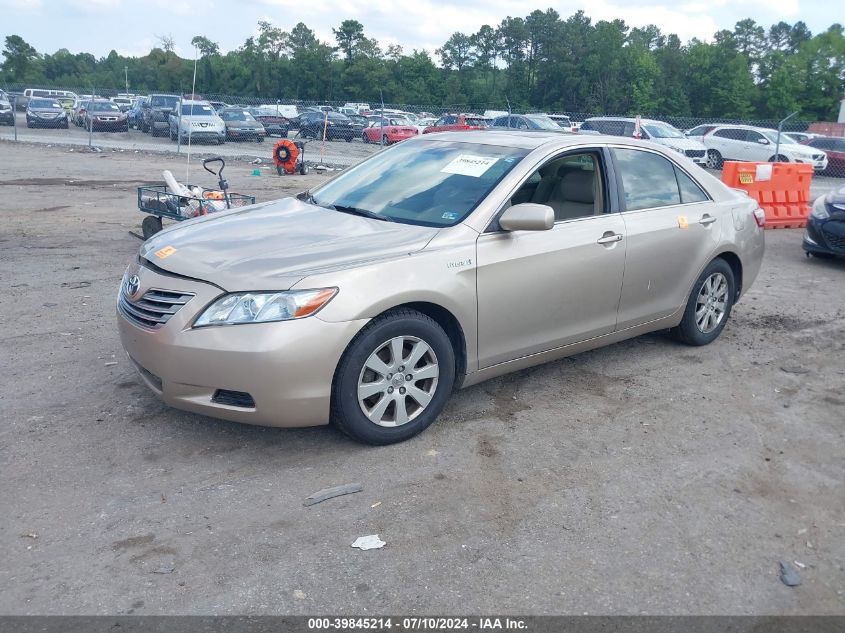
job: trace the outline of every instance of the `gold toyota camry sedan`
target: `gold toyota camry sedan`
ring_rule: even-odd
[[[411,438],[436,420],[454,389],[655,330],[672,328],[682,343],[705,346],[720,335],[735,304],[757,277],[764,251],[764,213],[751,198],[726,186],[679,153],[647,142],[610,137],[501,130],[426,135],[392,146],[314,189],[297,196],[182,222],[148,240],[125,272],[116,304],[121,342],[147,386],[172,407],[244,423],[289,427],[332,423],[362,443],[386,444]]]

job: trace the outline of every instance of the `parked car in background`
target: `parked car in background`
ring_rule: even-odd
[[[407,120],[401,117],[383,117],[385,118],[370,122],[370,126],[364,129],[361,134],[362,141],[365,143],[381,143],[385,145],[389,145],[395,143],[417,136],[419,132],[416,126],[409,124]]]
[[[809,140],[820,136],[817,134],[805,132],[793,132],[782,132],[786,135],[793,140],[799,143],[804,143]]]
[[[352,122],[343,114],[332,111],[310,111],[302,114],[299,119],[299,135],[305,138],[313,138],[323,140],[342,140],[349,142],[353,140],[355,134]]]
[[[180,100],[179,96],[171,94],[151,94],[148,101],[144,105],[143,110],[142,127],[142,131],[148,132],[154,137],[164,133],[170,128],[169,117],[178,107]]]
[[[132,108],[127,113],[127,117],[130,126],[140,130],[143,120],[143,108],[148,99],[145,95],[137,98],[134,103]]]
[[[808,256],[812,255],[819,258],[845,257],[845,187],[842,187],[816,199],[811,208],[803,238],[802,247]]]
[[[705,167],[707,163],[707,148],[696,139],[687,137],[679,130],[667,123],[661,121],[648,119],[640,119],[639,138],[660,144],[688,157],[694,162]],[[595,117],[586,119],[579,129],[579,133],[595,133],[632,138],[636,138],[636,119],[625,117]]]
[[[55,100],[60,103],[69,117],[71,117],[78,101],[78,100],[72,97],[66,96],[55,97]]]
[[[276,104],[261,104],[257,107],[265,111],[274,113],[278,116],[280,115],[290,120],[298,116],[299,115],[299,111],[296,106],[292,105]]]
[[[178,108],[169,115],[169,131],[170,139],[174,141],[179,140],[183,143],[208,141],[222,144],[226,142],[227,130],[223,120],[207,101],[199,100],[188,100],[182,99]]]
[[[209,101],[209,103],[215,111],[219,113],[223,110],[230,107],[238,107],[236,106],[232,106],[221,101]]]
[[[76,126],[80,127],[84,124],[85,112],[90,101],[90,99],[80,99],[78,102],[71,115],[71,120]]]
[[[109,100],[93,100],[88,103],[85,112],[83,124],[85,128],[94,131],[100,130],[111,131],[121,131],[128,132],[129,128],[127,113],[121,111],[119,106],[115,103]]]
[[[490,129],[503,128],[529,130],[536,130],[540,129],[550,131],[563,132],[560,126],[554,121],[546,115],[540,114],[530,114],[526,115],[514,114],[507,114],[492,120],[490,125]]]
[[[691,138],[698,138],[700,141],[700,137],[708,133],[720,125],[715,123],[710,123],[708,124],[703,124],[684,131],[684,135]]]
[[[276,136],[282,138],[287,138],[291,125],[291,121],[286,117],[278,113],[273,109],[257,107],[252,107],[244,109],[248,112],[258,121],[264,126],[266,136]]]
[[[406,440],[426,429],[440,414],[455,389],[649,332],[670,329],[682,343],[700,347],[715,341],[729,322],[733,306],[755,282],[764,256],[764,214],[754,199],[731,189],[669,149],[624,138],[594,138],[542,132],[522,136],[483,131],[420,136],[382,151],[303,194],[255,206],[247,213],[223,213],[168,229],[146,241],[130,259],[117,298],[119,339],[144,383],[169,406],[239,422],[275,426],[311,426],[332,422],[361,442],[380,445]],[[677,228],[680,214],[689,220],[685,230]]]
[[[2,98],[0,98],[0,124],[11,125],[15,125],[15,113],[9,100],[4,94]]]
[[[574,132],[573,127],[571,119],[568,115],[558,114],[549,114],[548,117],[558,125],[558,126],[571,132]]]
[[[489,125],[490,121],[476,114],[460,114],[456,115],[450,114],[442,117],[436,121],[433,125],[426,127],[423,134],[448,131],[465,131],[486,129]]]
[[[110,99],[110,100],[117,105],[122,112],[128,112],[132,106],[132,102],[131,98],[127,97],[114,97]]]
[[[69,97],[75,99],[80,98],[77,94],[71,91],[48,89],[42,89],[26,88],[16,101],[16,106],[18,110],[25,110],[30,100],[34,98],[54,99],[57,97]]]
[[[719,168],[724,160],[760,162],[795,162],[811,164],[817,172],[827,169],[828,159],[824,151],[797,143],[784,134],[780,135],[778,149],[778,136],[775,130],[744,125],[719,125],[701,138],[708,151],[708,167]]]
[[[845,177],[845,138],[839,137],[825,137],[814,135],[814,137],[805,141],[805,145],[825,152],[827,156],[828,162],[827,167],[824,171],[824,174],[839,177]]]
[[[29,99],[26,111],[26,122],[28,128],[45,127],[62,127],[66,129],[69,127],[67,113],[59,102],[52,98],[43,98],[33,97]]]
[[[259,121],[247,110],[238,108],[225,108],[216,112],[224,122],[226,133],[226,139],[234,141],[244,140],[260,142],[264,141],[266,134],[263,124]]]
[[[369,120],[365,116],[358,114],[347,114],[347,116],[351,123],[355,137],[361,137],[364,131],[369,125]]]
[[[418,131],[422,134],[427,128],[433,125],[437,122],[437,117],[423,117],[417,121],[417,127]]]

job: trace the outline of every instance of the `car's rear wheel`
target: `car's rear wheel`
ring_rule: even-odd
[[[724,328],[730,316],[736,291],[734,275],[730,265],[723,259],[717,258],[708,265],[696,281],[689,297],[682,321],[674,331],[676,338],[689,345],[699,346],[708,344],[717,338]]]
[[[769,158],[767,162],[789,162],[789,160],[786,156],[778,154],[779,155],[774,155]]]
[[[373,445],[384,445],[406,440],[421,432],[435,420],[447,402],[455,380],[455,356],[450,340],[439,324],[429,317],[413,310],[399,309],[385,314],[375,319],[355,337],[343,356],[335,375],[332,398],[332,422],[356,440]]]
[[[720,169],[723,164],[723,159],[720,153],[716,150],[708,150],[707,155],[706,166],[711,169]]]
[[[370,143],[369,142],[368,138],[366,134],[367,133],[362,133],[362,142],[366,144]]]

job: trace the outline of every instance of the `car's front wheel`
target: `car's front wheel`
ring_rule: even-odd
[[[674,331],[677,338],[688,345],[700,346],[708,344],[717,338],[724,328],[730,316],[736,292],[734,274],[729,264],[723,259],[717,258],[708,265],[696,281],[689,297],[682,321]]]
[[[428,316],[412,310],[402,309],[389,312],[375,319],[357,335],[346,351],[336,371],[332,397],[332,422],[354,439],[373,445],[384,445],[406,440],[421,432],[435,420],[447,402],[455,380],[455,355],[450,339],[439,324]]]

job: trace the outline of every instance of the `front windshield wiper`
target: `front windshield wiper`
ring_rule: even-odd
[[[379,214],[369,210],[348,206],[340,205],[324,204],[317,201],[310,193],[310,191],[306,191],[298,196],[300,200],[327,209],[374,219],[390,222],[395,221],[391,217]]]

